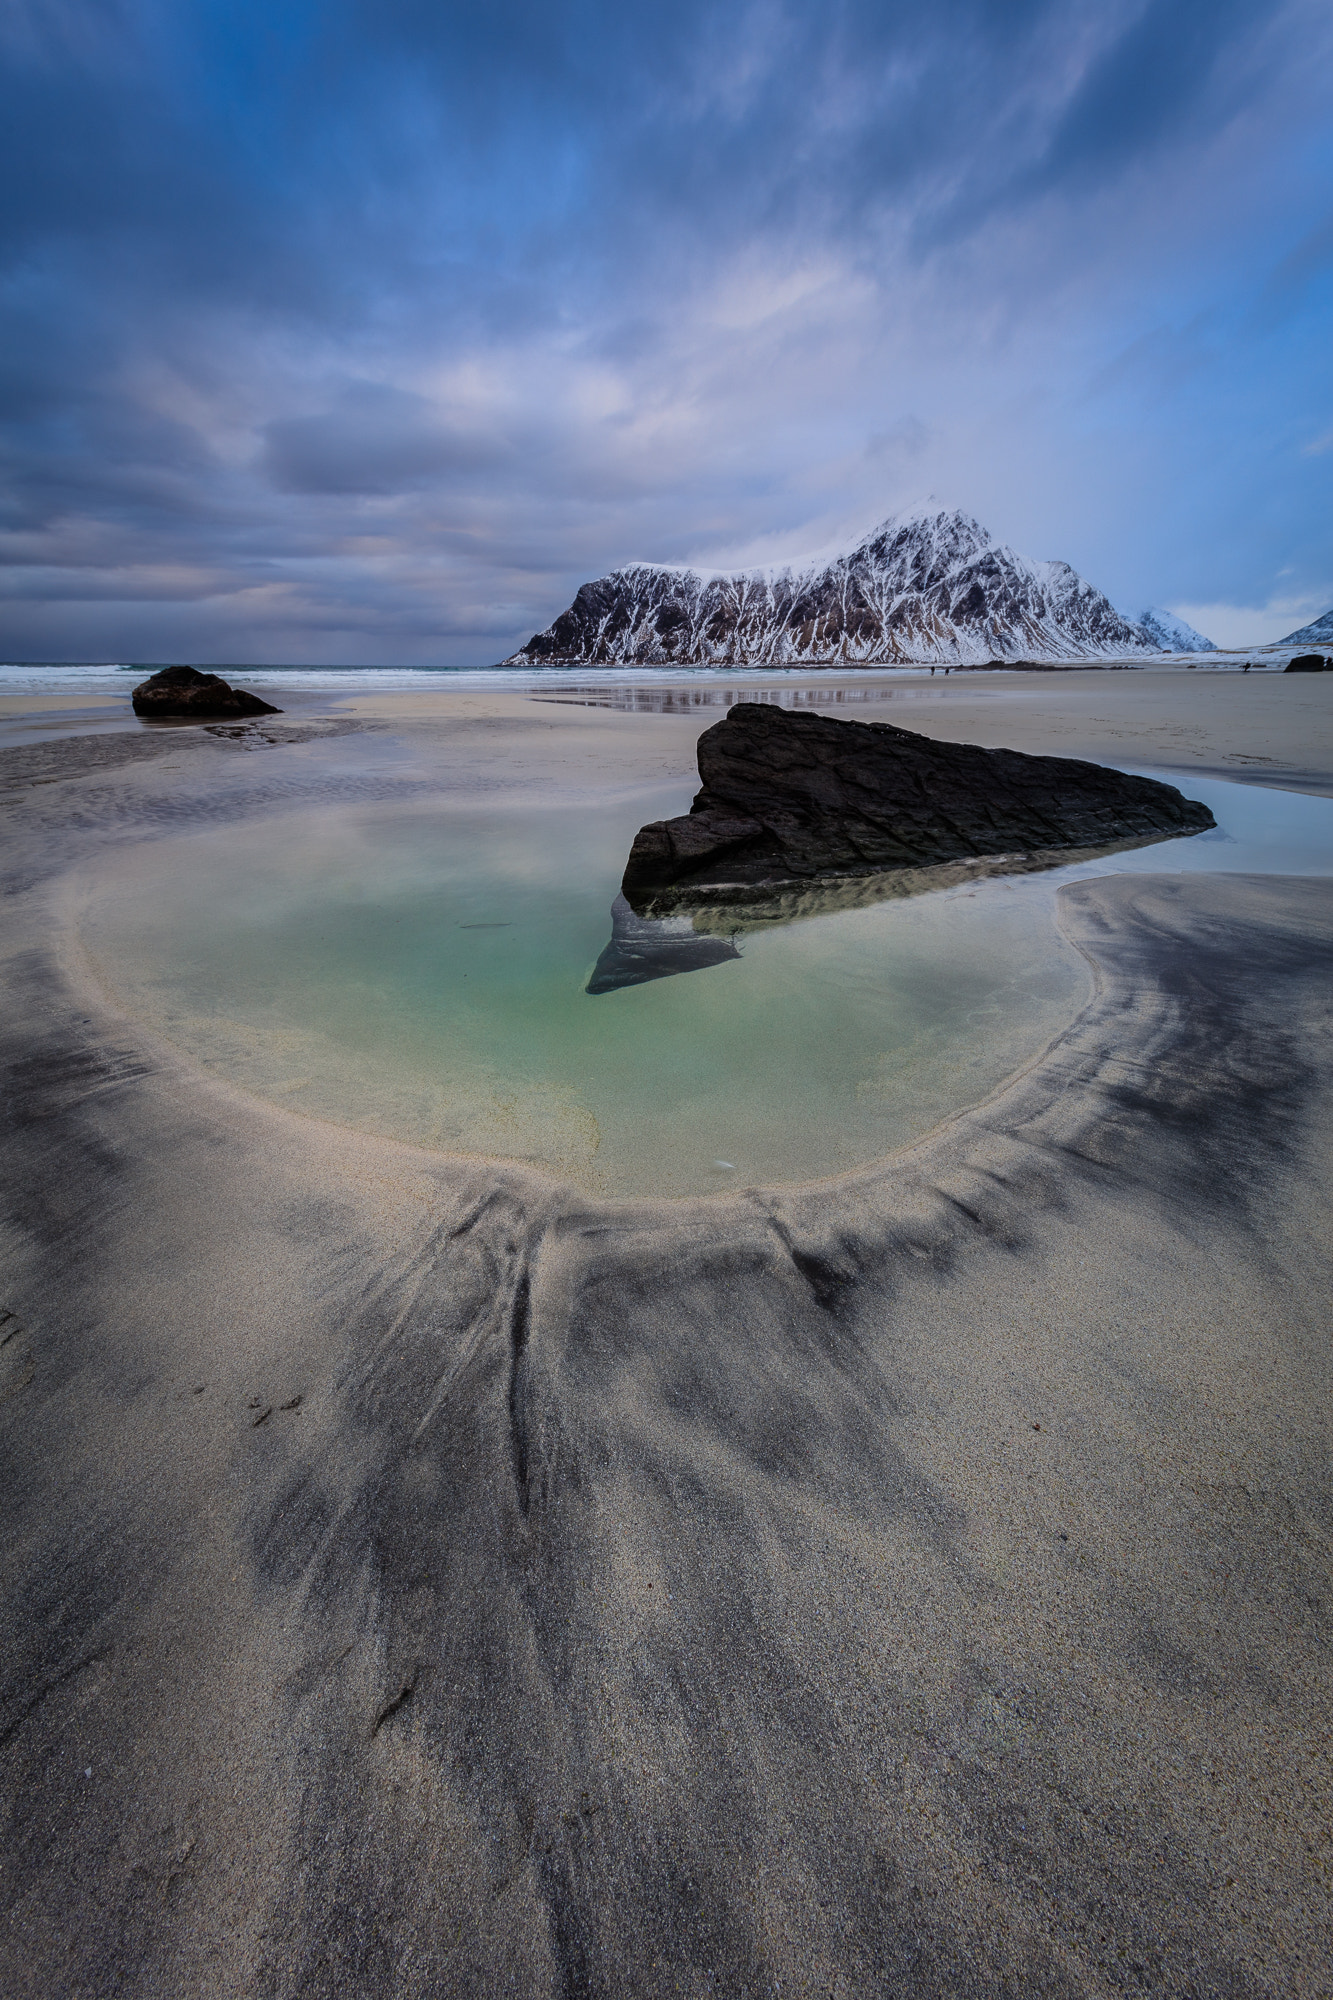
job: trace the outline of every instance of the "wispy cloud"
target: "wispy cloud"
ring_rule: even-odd
[[[1125,602],[1263,603],[1280,567],[1313,593],[1328,570],[1327,356],[1333,268],[1325,254],[1332,32],[1318,0],[944,0],[928,10],[869,0],[759,0],[740,8],[500,0],[484,10],[403,0],[10,0],[0,28],[0,652],[31,655],[492,659],[548,621],[582,578],[636,555],[704,561],[751,549],[776,559],[857,530],[930,487],[1035,556],[1064,556]]]

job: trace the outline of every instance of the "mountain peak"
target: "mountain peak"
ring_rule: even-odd
[[[942,504],[934,495],[929,495],[886,516],[865,540],[870,541],[886,533],[897,533],[923,526],[937,527],[941,524],[971,532],[988,542],[993,538],[967,510]]]
[[[962,509],[942,506],[931,498],[887,516],[856,545],[858,550],[906,539],[927,540],[939,545],[977,549],[994,546],[994,538],[974,516]]]

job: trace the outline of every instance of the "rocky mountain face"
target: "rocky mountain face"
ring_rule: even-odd
[[[1134,657],[1163,650],[1159,640],[1128,619],[1064,562],[1033,563],[998,543],[966,513],[927,510],[889,519],[849,553],[812,565],[722,574],[634,564],[581,587],[571,607],[505,663],[515,665],[811,665],[931,662],[946,664]]]
[[[942,742],[883,723],[868,724],[740,702],[698,740],[700,789],[687,816],[647,825],[636,835],[622,882],[622,896],[639,915],[656,916],[697,903],[753,900],[796,883],[914,869],[973,858],[1085,851],[1206,831],[1215,824],[1209,809],[1165,783],[1080,761]]]
[[[1160,607],[1152,607],[1142,613],[1135,622],[1150,640],[1163,651],[1179,653],[1212,653],[1218,650],[1214,643],[1178,616]]]

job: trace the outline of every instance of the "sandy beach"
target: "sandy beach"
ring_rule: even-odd
[[[734,675],[736,690],[795,688],[825,698],[837,686],[856,698],[842,711],[855,720],[886,720],[939,738],[1127,765],[1142,764],[1328,795],[1332,721],[1329,678],[1262,671],[1247,673],[1173,667],[1112,671],[969,673],[841,677],[836,671]],[[492,695],[461,696],[428,693],[360,696],[342,705],[347,713],[376,719],[513,716],[523,709]],[[695,729],[688,715],[659,719],[678,723],[691,741],[717,712],[701,709]]]
[[[6,1522],[0,1667],[1,1987],[14,1995],[764,1994],[1317,1996],[1333,1992],[1329,1838],[1333,1501],[1328,1333],[1333,879],[1317,875],[1105,873],[1059,890],[1058,925],[1086,968],[1085,998],[1032,1061],[910,1147],[832,1179],[675,1200],[597,1198],[551,1173],[415,1147],[267,1102],[115,1001],[85,948],[80,885],[149,842],[405,798],[589,800],[691,783],[697,734],[722,711],[649,715],[477,689],[311,702],[253,733],[137,728],[37,732],[56,707],[5,710],[34,736],[3,748],[5,1199],[0,1278],[0,1430]],[[902,681],[846,712],[945,737],[1328,796],[1333,790],[1331,679],[1176,670]]]

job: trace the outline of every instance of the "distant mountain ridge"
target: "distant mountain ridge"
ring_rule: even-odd
[[[975,664],[992,660],[1129,658],[1176,648],[1130,619],[1064,562],[1034,563],[999,543],[969,514],[929,507],[886,520],[850,552],[811,564],[719,573],[651,564],[632,564],[581,587],[572,605],[504,664],[677,665]]]
[[[1215,644],[1178,616],[1160,607],[1152,607],[1139,615],[1135,623],[1161,650],[1176,653],[1215,653],[1218,649]]]
[[[1288,635],[1284,640],[1277,642],[1280,647],[1305,645],[1318,646],[1333,646],[1333,607],[1313,622]]]

